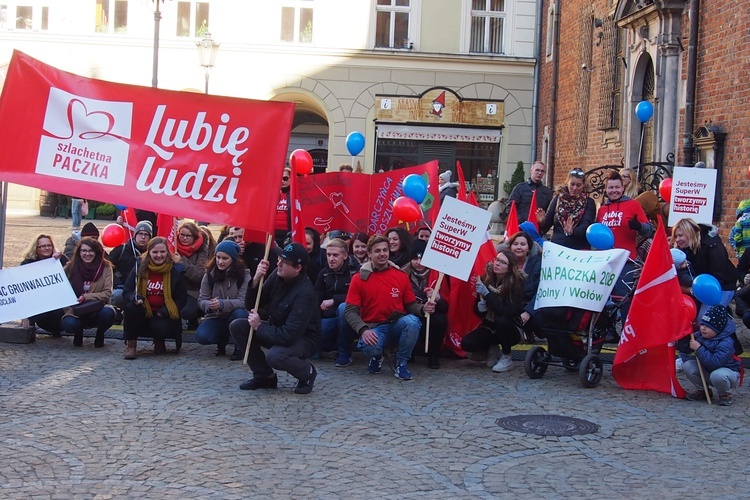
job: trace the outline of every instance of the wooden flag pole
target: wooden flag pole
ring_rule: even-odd
[[[439,272],[438,280],[434,289],[433,290],[430,300],[435,303],[444,277],[444,272]],[[430,324],[430,319],[431,315],[428,313],[426,313],[425,345],[425,354],[429,354],[428,351],[429,340]]]
[[[254,330],[251,325],[249,333],[244,356],[243,364],[247,365],[247,359],[248,361],[250,347],[254,332]],[[259,306],[265,276],[262,276],[258,286],[258,291],[256,295],[256,299],[254,309],[257,313]],[[267,234],[265,250],[264,255],[264,260],[268,260],[269,255],[272,241],[272,234]]]
[[[709,389],[706,382],[705,375],[703,372],[701,364],[698,358],[696,352],[695,358],[699,371],[703,387],[707,402],[710,406],[712,403],[711,398],[709,393]],[[695,334],[691,334],[691,340],[695,340],[694,335]]]

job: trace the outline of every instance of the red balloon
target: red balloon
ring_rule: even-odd
[[[683,294],[681,296],[684,314],[685,314],[685,318],[688,322],[692,322],[696,318],[697,310],[695,302],[689,295]]]
[[[295,174],[306,175],[312,173],[313,169],[313,161],[311,156],[305,149],[297,149],[292,152],[289,159],[292,170]]]
[[[672,190],[672,178],[667,178],[662,180],[659,186],[659,192],[661,196],[666,202],[670,202],[671,198]]]
[[[415,222],[422,218],[422,213],[420,207],[413,199],[403,196],[402,196],[393,201],[393,214],[396,220],[408,223]]]
[[[117,223],[113,223],[106,226],[102,232],[100,237],[102,245],[109,247],[115,247],[127,242],[127,234],[125,229]]]

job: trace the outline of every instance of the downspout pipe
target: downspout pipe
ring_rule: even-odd
[[[551,179],[551,183],[554,184],[556,129],[556,111],[558,91],[560,50],[560,2],[555,0],[555,9],[553,19],[554,24],[553,67],[551,91],[551,103],[550,122],[551,130],[549,144],[549,165],[547,165],[548,179]]]
[[[537,121],[538,111],[539,89],[541,66],[541,55],[542,27],[543,3],[541,0],[538,5],[536,28],[535,59],[535,65],[533,81],[532,119],[531,153],[530,166],[537,158],[537,138],[538,126]]]
[[[683,134],[683,163],[690,165],[694,164],[694,153],[693,132],[695,125],[695,106],[696,84],[697,62],[697,51],[699,24],[700,6],[700,0],[691,0],[689,11],[690,23],[690,30],[688,46],[687,63],[686,99],[685,114],[685,124]]]

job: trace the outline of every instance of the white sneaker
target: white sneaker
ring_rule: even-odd
[[[675,368],[677,372],[681,372],[683,369],[683,363],[682,359],[678,357],[676,360],[675,364]]]
[[[497,364],[501,357],[501,352],[498,344],[494,344],[489,347],[487,354],[486,361],[486,366],[493,367]]]
[[[512,367],[512,357],[509,355],[501,355],[497,363],[492,367],[492,371],[497,373],[510,371]]]

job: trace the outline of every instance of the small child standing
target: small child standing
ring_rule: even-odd
[[[741,361],[735,355],[734,343],[730,332],[726,327],[729,319],[725,308],[719,304],[710,307],[700,319],[700,329],[695,334],[695,339],[690,341],[690,349],[694,351],[709,385],[715,388],[718,392],[720,406],[728,406],[732,404],[731,388],[735,388],[741,384]],[[702,389],[702,383],[698,365],[695,359],[691,359],[683,363],[683,370],[693,385],[699,389],[687,394],[687,399],[693,401],[704,399],[705,395]],[[709,387],[709,397],[714,395]]]

